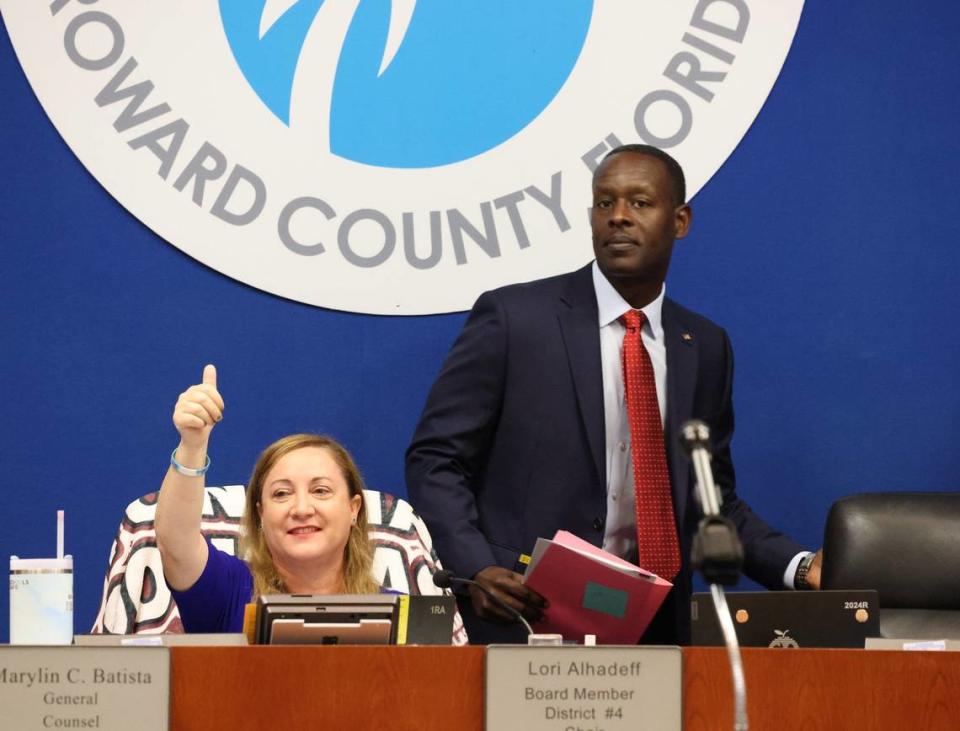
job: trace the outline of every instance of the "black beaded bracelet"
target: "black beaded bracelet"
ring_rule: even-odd
[[[794,584],[795,589],[800,590],[808,590],[811,588],[807,581],[807,575],[815,557],[815,554],[810,554],[801,559],[795,575]]]

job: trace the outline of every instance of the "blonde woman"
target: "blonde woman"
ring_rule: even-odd
[[[223,418],[224,402],[217,388],[216,368],[206,365],[201,383],[188,388],[178,399],[172,419],[181,437],[160,490],[155,522],[157,543],[163,562],[165,578],[172,591],[187,632],[242,632],[244,606],[256,596],[274,593],[321,594],[376,593],[381,590],[370,574],[372,549],[368,539],[362,479],[348,452],[334,440],[314,434],[292,434],[273,443],[260,455],[247,488],[240,552],[246,561],[218,550],[200,534],[205,472],[211,463],[207,451],[211,430]]]

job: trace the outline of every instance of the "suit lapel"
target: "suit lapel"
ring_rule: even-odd
[[[572,273],[567,287],[561,296],[558,306],[558,318],[579,407],[600,487],[606,489],[606,455],[603,403],[603,393],[598,312],[592,280],[591,265]]]
[[[686,505],[689,492],[689,464],[679,444],[678,437],[680,427],[691,418],[697,378],[698,358],[698,344],[694,333],[687,328],[676,305],[666,298],[663,308],[663,324],[666,350],[667,370],[667,394],[666,443],[676,515],[678,526],[684,526]]]

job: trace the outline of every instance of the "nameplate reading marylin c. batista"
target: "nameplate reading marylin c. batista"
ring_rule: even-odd
[[[485,728],[489,731],[520,729],[527,731],[617,731],[624,730],[679,731],[682,727],[682,656],[679,647],[596,646],[490,646],[487,651],[486,674]]]
[[[141,731],[167,731],[169,708],[169,649],[164,647],[62,647],[0,646],[0,728],[21,731],[56,729],[137,729]]]

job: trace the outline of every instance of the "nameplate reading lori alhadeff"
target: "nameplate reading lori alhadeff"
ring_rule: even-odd
[[[491,646],[486,653],[486,730],[497,731],[508,728],[522,728],[528,731],[610,731],[647,729],[658,731],[680,730],[682,723],[681,691],[682,659],[680,648],[671,647],[604,646],[590,647],[563,646],[559,647]]]
[[[22,731],[57,729],[112,729],[135,728],[139,731],[167,731],[169,707],[169,649],[161,647],[25,647],[0,646],[0,728]]]

